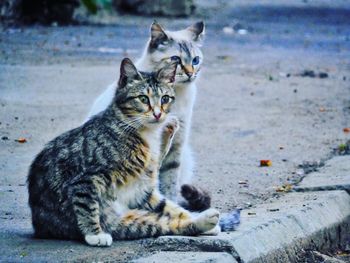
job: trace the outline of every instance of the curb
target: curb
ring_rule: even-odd
[[[149,257],[139,259],[134,262],[161,262],[157,259],[163,259],[169,253],[165,260],[169,263],[182,261],[182,263],[193,262],[225,262],[229,253],[232,257],[230,262],[250,263],[261,262],[300,262],[302,254],[305,250],[317,250],[324,251],[336,249],[343,246],[350,241],[350,197],[349,192],[350,172],[350,156],[339,156],[329,161],[326,166],[319,171],[308,175],[296,188],[297,192],[288,193],[280,198],[247,210],[243,210],[241,214],[242,223],[235,232],[226,232],[214,237],[199,237],[165,236],[154,239],[144,240],[143,245],[155,253]],[[191,253],[191,257],[184,256],[186,252]],[[325,189],[333,191],[313,191],[315,190]],[[219,255],[223,255],[224,258],[219,260]]]

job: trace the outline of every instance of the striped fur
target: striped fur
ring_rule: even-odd
[[[121,75],[114,99],[108,108],[81,126],[59,136],[47,144],[34,160],[29,170],[28,179],[29,203],[32,214],[32,221],[36,236],[42,238],[76,239],[85,241],[91,246],[110,246],[113,239],[133,239],[163,235],[196,235],[214,228],[218,222],[220,216],[216,210],[210,209],[198,214],[193,214],[164,197],[158,190],[158,170],[163,157],[169,149],[179,124],[177,119],[168,115],[174,98],[173,81],[177,63],[172,63],[154,73],[138,72],[130,60],[124,59],[121,66]]]

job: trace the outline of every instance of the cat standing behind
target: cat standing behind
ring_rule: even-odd
[[[31,165],[28,177],[29,203],[32,214],[32,221],[36,236],[41,238],[84,239],[91,246],[110,246],[113,239],[133,239],[166,235],[197,235],[216,228],[220,214],[213,208],[197,214],[193,214],[162,196],[158,189],[158,172],[161,161],[167,153],[179,124],[175,117],[168,115],[175,96],[173,85],[177,66],[176,62],[171,63],[155,73],[147,73],[139,72],[129,59],[123,59],[121,66],[120,77],[114,98],[107,109],[79,127],[63,134],[48,143],[35,159]]]
[[[197,91],[195,81],[198,77],[203,59],[203,55],[200,48],[205,29],[203,21],[196,23],[185,29],[177,31],[168,31],[163,29],[160,24],[154,22],[151,27],[151,36],[145,47],[142,57],[138,60],[136,64],[139,69],[145,71],[155,71],[160,69],[164,64],[173,61],[179,62],[174,86],[176,97],[176,101],[172,108],[172,113],[176,115],[179,119],[181,124],[181,128],[176,134],[172,145],[169,152],[165,158],[160,169],[160,191],[167,197],[176,201],[181,185],[191,183],[194,163],[189,141],[192,113]],[[197,197],[194,199],[186,199],[190,202],[186,206],[193,210],[200,211],[210,207],[210,196],[206,193],[199,190],[192,186],[182,187],[182,192],[185,197]],[[112,84],[97,98],[87,118],[89,118],[103,110],[109,105],[114,96],[116,85]]]

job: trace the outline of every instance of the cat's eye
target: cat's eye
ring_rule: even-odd
[[[178,56],[171,56],[170,60],[171,58],[171,61],[176,61],[180,63],[181,61],[180,57]]]
[[[144,104],[149,104],[149,100],[147,96],[143,95],[142,95],[138,97],[140,101]]]
[[[161,99],[161,104],[166,104],[170,102],[170,97],[168,95],[164,95]]]
[[[199,64],[199,57],[197,56],[195,57],[194,57],[192,61],[192,65],[195,65]]]

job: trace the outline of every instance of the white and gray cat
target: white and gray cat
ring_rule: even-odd
[[[203,54],[201,50],[201,46],[205,32],[205,27],[203,22],[198,22],[185,29],[177,31],[170,31],[163,29],[161,25],[155,22],[151,26],[151,34],[150,38],[147,42],[141,58],[137,61],[136,66],[142,71],[157,71],[170,61],[177,61],[179,65],[176,72],[174,89],[176,96],[176,101],[172,108],[172,113],[179,118],[180,124],[180,128],[173,139],[171,148],[163,160],[159,173],[160,190],[164,195],[172,200],[177,202],[190,211],[203,211],[207,209],[211,206],[211,200],[210,196],[207,192],[197,188],[190,184],[193,176],[193,171],[194,161],[189,141],[192,113],[197,91],[196,84],[203,60]],[[88,115],[88,119],[100,112],[106,109],[111,102],[117,86],[117,82],[110,85],[96,100]],[[229,213],[221,214],[220,223],[221,230],[226,231],[234,230],[240,221],[240,214],[238,210],[234,210]],[[183,199],[179,196],[180,188]]]
[[[190,183],[193,173],[194,162],[189,142],[192,112],[196,96],[197,89],[195,81],[198,77],[203,59],[203,55],[200,49],[201,43],[203,39],[205,28],[203,22],[198,22],[183,30],[177,31],[172,31],[164,30],[160,24],[154,22],[151,26],[151,37],[147,43],[142,56],[136,63],[137,68],[143,71],[156,71],[163,67],[165,63],[172,61],[178,61],[179,65],[175,79],[175,85],[176,101],[173,107],[173,114],[179,118],[180,122],[180,129],[176,134],[171,148],[164,160],[160,169],[160,189],[163,194],[172,200],[176,200],[181,186],[183,195],[194,202],[191,203],[193,210],[204,210],[210,206],[210,197],[207,193],[188,185],[183,185]],[[88,116],[88,119],[100,112],[106,109],[111,102],[118,84],[115,82],[106,89],[96,100]]]

